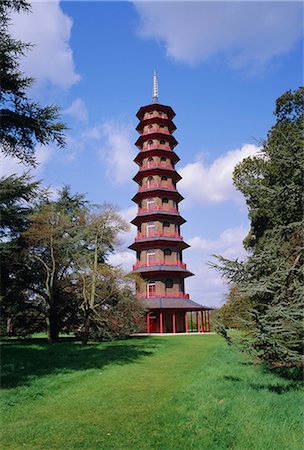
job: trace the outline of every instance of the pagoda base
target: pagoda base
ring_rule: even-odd
[[[210,332],[210,316],[209,309],[203,309],[203,306],[200,310],[196,309],[195,311],[187,309],[168,308],[150,309],[146,314],[146,333],[172,333],[174,334],[179,333],[189,333],[193,332],[200,333]]]

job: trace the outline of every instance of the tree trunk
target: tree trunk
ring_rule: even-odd
[[[46,317],[47,333],[48,341],[49,343],[53,343],[58,341],[59,334],[58,321],[57,312],[55,308],[51,307],[47,316]]]
[[[11,335],[13,331],[13,325],[12,318],[10,317],[8,317],[6,323],[6,329],[7,335]]]
[[[88,311],[85,312],[84,330],[84,331],[82,339],[82,344],[85,345],[87,344],[89,338],[90,324],[90,312]]]

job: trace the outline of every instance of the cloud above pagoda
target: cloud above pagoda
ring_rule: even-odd
[[[72,49],[70,45],[71,32],[73,24],[73,20],[62,11],[59,0],[44,2],[31,2],[33,10],[29,13],[14,13],[10,16],[12,20],[11,31],[15,38],[34,45],[21,60],[21,66],[25,73],[37,79],[38,82],[48,82],[57,87],[67,89],[80,80],[80,76],[76,71]]]
[[[250,144],[246,144],[241,147],[230,151],[216,159],[210,164],[205,163],[203,159],[198,160],[181,167],[178,171],[183,178],[179,183],[179,190],[185,198],[185,202],[190,206],[198,203],[202,204],[207,203],[220,203],[231,200],[237,202],[241,201],[241,196],[235,188],[233,184],[232,176],[235,166],[245,158],[258,155],[260,152],[260,147]]]
[[[152,2],[138,1],[133,3],[140,17],[139,34],[142,38],[152,38],[164,44],[168,56],[174,60],[192,65],[220,57],[221,64],[226,61],[234,67],[242,67],[247,66],[256,68],[263,66],[272,58],[290,51],[301,37],[302,19],[301,4],[293,2],[204,2]]]

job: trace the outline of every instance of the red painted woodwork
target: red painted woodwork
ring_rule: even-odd
[[[163,144],[149,144],[147,147],[143,148],[140,149],[141,152],[157,149],[166,150],[172,151],[172,148],[170,146]]]
[[[144,262],[146,263],[138,262],[133,265],[133,270],[134,270],[141,267],[162,266],[176,266],[185,269],[187,268],[186,264],[183,263],[179,261],[166,262],[157,260],[153,260],[155,261]]]
[[[141,133],[141,136],[146,136],[153,133],[159,133],[168,135],[172,136],[171,135],[170,131],[162,128],[150,128]]]
[[[173,165],[169,163],[155,162],[149,162],[151,163],[144,164],[139,167],[140,172],[141,171],[150,169],[154,168],[167,169],[173,170],[174,169]]]
[[[180,216],[178,204],[184,199],[177,187],[181,177],[176,170],[175,165],[180,160],[174,149],[178,143],[173,134],[176,128],[172,120],[175,114],[171,107],[158,103],[155,95],[151,104],[141,107],[136,115],[140,121],[136,128],[139,136],[135,144],[140,150],[134,160],[139,165],[137,174],[132,178],[138,185],[138,190],[132,199],[139,206],[137,216],[130,222],[138,227],[138,234],[130,248],[138,252],[137,262],[133,265],[133,269],[142,275],[137,295],[143,305],[149,306],[150,311],[147,315],[147,333],[159,331],[159,333],[170,332],[176,333],[182,329],[189,333],[187,311],[196,311],[198,333],[207,330],[207,314],[201,315],[202,306],[190,301],[189,295],[184,293],[184,279],[192,274],[183,262],[182,251],[188,247],[180,233],[180,226],[186,221]],[[172,252],[181,252],[176,257],[176,261],[168,261],[159,250],[163,251],[168,248]],[[172,290],[178,292],[169,292],[169,288],[165,288],[166,277],[172,279]],[[170,226],[160,227],[157,222],[168,222]],[[156,292],[156,287],[160,289],[165,291]],[[150,197],[154,197],[154,201],[149,201]],[[185,322],[182,326],[183,317]]]
[[[141,208],[138,210],[138,214],[140,214],[157,211],[164,212],[174,213],[179,214],[179,210],[178,212],[177,208],[172,207],[160,206],[152,206],[154,207],[145,208]]]
[[[190,299],[189,294],[187,294],[180,292],[166,293],[168,292],[159,292],[161,293],[152,292],[148,291],[148,295],[146,294],[136,294],[136,296],[138,299],[143,298],[161,298],[159,297],[168,298],[181,298]]]
[[[158,189],[163,189],[176,190],[176,187],[171,184],[167,183],[150,183],[149,185],[139,186],[138,192],[141,192],[146,190],[160,188]]]
[[[135,237],[135,241],[139,240],[140,239],[144,239],[152,237],[162,237],[175,238],[181,240],[183,240],[183,238],[179,233],[159,232],[152,232],[148,233],[137,233],[139,234]]]

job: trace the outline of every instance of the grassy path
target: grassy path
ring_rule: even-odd
[[[152,337],[105,344],[91,344],[86,348],[74,342],[65,342],[51,346],[39,341],[10,343],[3,346],[3,407],[1,417],[2,449],[54,449],[177,450],[200,449],[217,450],[226,449],[297,450],[302,448],[302,425],[303,395],[297,380],[279,378],[276,374],[264,373],[261,368],[251,365],[247,359],[234,350],[227,347],[219,336],[204,336]]]

